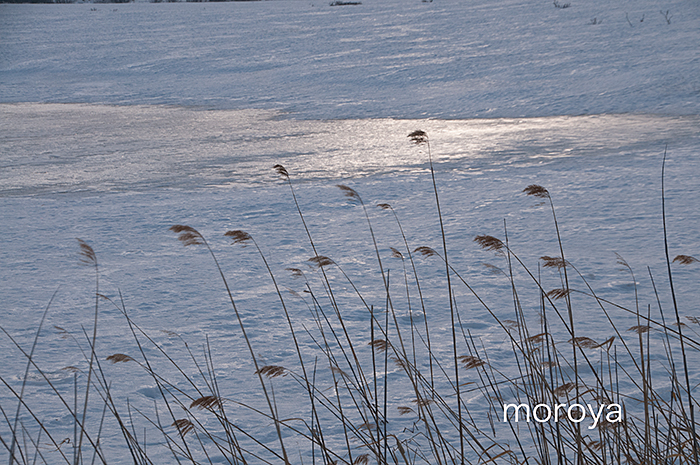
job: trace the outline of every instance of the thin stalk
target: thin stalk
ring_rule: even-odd
[[[464,434],[462,422],[462,407],[459,376],[459,368],[457,352],[457,335],[455,327],[455,311],[453,303],[450,268],[446,243],[446,236],[444,228],[444,224],[440,206],[439,197],[433,164],[430,143],[428,134],[423,131],[413,131],[408,137],[415,143],[420,145],[424,143],[427,147],[429,163],[433,187],[440,226],[446,274],[451,321],[451,325],[453,352],[453,358],[455,374],[455,384],[458,412],[458,427],[460,442],[460,460],[463,465],[464,462]]]
[[[693,438],[693,453],[695,465],[700,465],[699,457],[700,453],[697,438],[694,417],[694,402],[691,392],[687,359],[682,334],[682,325],[680,319],[673,281],[668,243],[665,202],[665,166],[667,151],[665,148],[662,165],[661,182],[662,218],[664,234],[664,245],[670,288],[676,317],[676,321],[680,338],[681,352],[682,354],[690,414],[690,428]]]
[[[22,384],[19,395],[19,399],[12,428],[12,436],[10,448],[10,465],[15,461],[14,452],[16,445],[16,432],[24,394],[33,357],[41,330],[51,305],[58,292],[58,288],[50,298],[40,320],[31,349],[29,353]]]
[[[430,336],[427,313],[418,275],[414,259],[401,223],[394,209],[388,204],[379,204],[378,206],[383,209],[390,209],[392,212],[395,218],[403,239],[406,250],[413,269],[413,274],[418,292],[422,310],[426,333],[426,345],[428,352],[429,358],[430,380],[431,390],[434,391],[433,353],[432,353]],[[414,356],[414,365],[416,365],[415,360]]]
[[[181,235],[177,238],[185,245],[205,245],[213,260],[223,282],[228,296],[250,353],[260,383],[274,422],[282,453],[285,465],[290,464],[282,436],[279,420],[275,414],[273,405],[267,390],[251,343],[246,331],[239,312],[228,283],[216,257],[213,251],[203,236],[192,227],[180,225],[175,225],[169,229]]]
[[[78,239],[81,250],[82,262],[88,265],[94,266],[95,272],[95,304],[93,324],[93,332],[92,336],[90,360],[88,368],[88,373],[83,408],[82,419],[80,423],[84,426],[87,413],[88,404],[92,373],[96,355],[95,348],[97,333],[99,302],[99,270],[96,255],[93,249],[86,243],[82,240]],[[78,461],[81,460],[82,447],[82,443],[84,435],[84,427],[81,427],[77,447],[77,456],[76,454],[74,465],[78,465]]]

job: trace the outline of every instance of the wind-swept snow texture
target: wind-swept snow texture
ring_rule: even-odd
[[[640,112],[671,114],[698,114],[700,85],[699,29],[700,5],[688,0],[601,1],[574,1],[569,8],[555,8],[552,2],[515,0],[481,1],[442,0],[429,3],[401,0],[369,0],[358,6],[330,7],[327,2],[285,1],[214,4],[145,4],[95,5],[0,5],[0,29],[2,36],[0,101],[84,102],[118,104],[170,104],[232,109],[281,109],[302,118],[452,118],[540,116]]]
[[[326,2],[283,0],[262,2],[149,4],[0,5],[0,323],[24,348],[30,347],[40,317],[54,290],[58,290],[38,345],[36,361],[71,400],[74,375],[63,367],[88,368],[85,359],[54,325],[71,332],[85,345],[82,327],[91,329],[94,306],[94,274],[79,264],[77,237],[95,248],[100,266],[100,292],[118,302],[120,290],[131,316],[163,347],[187,364],[186,351],[174,331],[190,344],[200,361],[208,335],[223,396],[261,406],[251,362],[212,260],[200,247],[183,248],[168,228],[176,223],[196,227],[210,242],[231,282],[254,347],[267,364],[294,367],[298,364],[270,277],[251,247],[232,246],[223,235],[227,230],[244,229],[258,241],[282,287],[303,295],[304,286],[284,268],[300,267],[316,277],[305,263],[313,254],[287,187],[271,167],[281,162],[288,170],[320,253],[331,257],[356,279],[365,297],[379,309],[385,306],[385,294],[363,213],[345,199],[335,184],[346,184],[357,190],[367,205],[386,268],[390,268],[401,324],[408,324],[408,311],[400,301],[403,268],[388,248],[404,244],[392,216],[373,205],[390,202],[403,222],[409,244],[442,249],[426,150],[408,143],[407,133],[422,128],[430,137],[451,260],[503,319],[514,318],[509,279],[494,276],[483,263],[504,267],[504,259],[478,249],[472,239],[481,233],[504,237],[504,220],[511,246],[533,270],[540,256],[560,253],[549,209],[521,192],[535,182],[551,191],[567,255],[602,297],[634,307],[634,286],[628,273],[618,270],[616,251],[635,269],[643,308],[656,305],[646,266],[654,273],[664,308],[672,308],[666,280],[661,219],[660,169],[664,150],[668,150],[666,195],[671,254],[700,255],[700,156],[700,4],[695,1],[572,1],[569,8],[556,8],[550,1],[363,0],[361,5],[332,7]],[[452,348],[443,270],[435,258],[417,262],[434,331],[435,355],[449,361]],[[506,360],[511,349],[502,331],[464,288],[454,287],[463,324],[485,345],[491,360]],[[118,401],[152,413],[158,394],[154,381],[133,364],[104,364]],[[26,397],[58,439],[72,436],[73,421],[36,372],[31,370]],[[101,360],[114,353],[139,354],[120,312],[103,300],[96,349]],[[337,272],[330,279],[341,292],[350,332],[365,346],[368,341],[367,314]],[[698,264],[674,268],[681,315],[697,316]],[[3,336],[1,374],[18,388],[27,362],[10,340]],[[603,341],[613,334],[593,305],[574,315],[584,336]],[[110,464],[131,463],[118,429],[110,420],[101,441]],[[281,417],[298,417],[299,392],[286,377],[274,385]],[[289,296],[293,322],[311,329],[314,323],[304,302]],[[173,463],[161,436],[145,438],[155,463]],[[251,432],[273,431],[261,418],[239,412],[236,421]],[[465,400],[477,420],[486,422],[486,410],[477,394]],[[3,387],[0,404],[11,418],[18,401]],[[319,352],[313,341],[304,336],[301,349],[311,365]],[[102,410],[99,399],[92,399],[88,416],[95,428]],[[615,313],[623,330],[638,323],[632,315]],[[409,391],[392,393],[392,402],[411,404]],[[389,414],[392,427],[411,423],[394,410]],[[556,274],[543,274],[546,288],[562,286]],[[161,360],[161,374],[177,377],[170,366]],[[659,339],[652,339],[653,350],[664,353]],[[148,423],[134,412],[135,423],[144,428]],[[274,436],[263,441],[276,448]],[[535,322],[537,308],[527,309]]]

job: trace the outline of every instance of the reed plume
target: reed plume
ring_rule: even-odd
[[[107,357],[106,360],[109,361],[114,364],[122,362],[123,363],[130,362],[128,361],[133,361],[135,360],[131,357],[127,355],[119,353],[117,353]]]
[[[678,255],[673,259],[673,263],[679,262],[678,263],[683,265],[687,265],[700,261],[696,258],[692,256],[686,255]]]

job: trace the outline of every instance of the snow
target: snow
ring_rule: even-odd
[[[551,191],[568,259],[581,270],[600,295],[633,308],[634,292],[629,275],[618,270],[616,252],[634,268],[643,308],[656,303],[646,266],[651,267],[665,309],[671,308],[666,280],[660,198],[661,160],[667,151],[666,196],[671,253],[699,256],[700,94],[700,7],[688,1],[572,1],[570,8],[555,8],[550,2],[366,1],[356,6],[332,7],[326,2],[283,0],[266,2],[149,4],[0,5],[0,215],[3,231],[0,259],[1,326],[25,348],[30,346],[44,308],[56,291],[38,347],[38,363],[70,394],[74,375],[60,368],[88,364],[72,342],[51,326],[65,328],[85,345],[81,327],[90,330],[94,305],[94,271],[79,265],[76,237],[87,241],[96,251],[100,267],[100,292],[117,302],[121,293],[133,319],[195,375],[176,333],[189,343],[199,359],[208,336],[224,396],[261,403],[251,361],[215,266],[203,248],[182,247],[168,228],[176,223],[196,227],[211,244],[230,282],[254,346],[266,363],[294,367],[298,364],[270,277],[253,248],[234,246],[222,234],[235,228],[249,232],[259,244],[281,286],[303,294],[303,285],[284,268],[304,268],[321,295],[320,278],[304,264],[313,254],[287,186],[271,167],[279,162],[287,168],[319,253],[330,256],[356,281],[368,303],[384,308],[384,291],[363,212],[345,199],[336,184],[347,184],[363,196],[392,283],[401,322],[408,325],[401,262],[390,258],[389,246],[404,250],[393,216],[373,206],[387,201],[397,210],[411,246],[441,247],[426,149],[410,144],[407,134],[417,128],[429,132],[451,260],[503,318],[513,318],[509,281],[492,275],[482,263],[504,266],[503,259],[479,249],[472,239],[481,233],[504,237],[504,219],[512,247],[533,270],[539,256],[559,254],[550,210],[522,193],[524,186],[541,183]],[[449,314],[439,260],[417,260],[440,357],[450,358]],[[504,334],[463,287],[455,286],[463,324],[485,342],[490,358],[514,369]],[[158,394],[153,381],[133,364],[104,365],[122,402],[150,411]],[[108,302],[101,302],[98,355],[139,353],[122,315]],[[32,372],[28,400],[59,438],[72,436],[72,421],[36,373]],[[369,339],[367,313],[338,271],[331,271],[351,332],[364,347]],[[673,268],[682,315],[696,315],[697,266]],[[587,336],[599,341],[612,335],[595,308],[582,297],[576,317]],[[26,361],[6,336],[0,342],[5,357],[0,376],[19,386]],[[287,377],[274,386],[283,414],[297,415],[298,391]],[[130,463],[115,425],[110,425],[103,444],[111,463]],[[297,329],[314,325],[305,303],[285,296]],[[242,425],[261,434],[272,430],[255,416],[237,410]],[[170,460],[160,437],[148,437],[150,453]],[[12,416],[17,400],[3,387],[0,404]],[[311,362],[319,350],[304,336],[302,350]],[[176,376],[151,346],[148,353],[165,373]],[[636,318],[617,312],[622,329],[636,324]],[[470,402],[476,416],[486,415],[476,395]],[[88,415],[96,422],[101,411],[96,399]],[[410,393],[397,391],[395,403],[410,402]],[[392,426],[411,422],[392,412]],[[549,274],[546,288],[557,287],[557,277]],[[274,435],[263,441],[276,448]],[[670,25],[660,11],[671,11]],[[399,370],[389,375],[400,384]]]
[[[511,0],[476,4],[457,0],[435,2],[370,0],[358,6],[330,7],[327,2],[289,1],[210,4],[42,5],[3,5],[0,26],[3,36],[1,101],[80,102],[135,105],[164,104],[231,109],[280,109],[300,118],[450,118],[546,116],[636,112],[670,114],[697,114],[700,88],[697,25],[700,21],[700,8],[690,1],[604,1],[576,2],[568,9],[555,8],[552,3]],[[659,11],[670,11],[671,25]]]

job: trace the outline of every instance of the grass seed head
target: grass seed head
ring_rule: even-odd
[[[424,131],[420,130],[415,130],[408,135],[408,137],[414,144],[419,145],[425,144],[429,142],[428,134]]]
[[[544,342],[547,338],[548,333],[539,333],[528,338],[528,341],[537,344]]]
[[[125,362],[134,361],[132,360],[134,359],[127,355],[119,353],[115,354],[114,354],[107,357],[106,360],[111,362],[114,364],[121,362]]]
[[[411,402],[416,404],[419,407],[425,407],[429,405],[433,402],[432,399],[419,398],[411,401]]]
[[[616,263],[621,266],[625,269],[622,271],[627,271],[631,272],[632,271],[631,267],[628,263],[620,254],[616,252],[615,254],[617,259]]]
[[[386,340],[382,339],[376,339],[367,344],[370,345],[375,349],[379,351],[385,351],[389,347],[389,343]]]
[[[558,289],[553,289],[546,293],[547,297],[557,300],[565,297],[569,295],[570,293],[570,289],[566,289],[556,288]]]
[[[190,420],[186,419],[178,419],[173,422],[170,426],[175,426],[183,437],[189,432],[193,430],[194,426]]]
[[[71,335],[68,331],[61,327],[54,325],[54,327],[57,331],[61,339],[67,339],[71,337]]]
[[[273,170],[274,168],[278,174],[287,178],[289,177],[289,175],[286,169],[282,165],[278,164],[277,164],[273,166]]]
[[[463,364],[464,368],[467,369],[477,368],[482,366],[486,364],[486,362],[474,356],[469,355],[467,356],[460,356],[459,359]]]
[[[204,244],[203,238],[199,232],[193,228],[185,225],[174,225],[168,229],[178,234],[178,240],[183,243],[184,246],[196,245],[200,245]]]
[[[62,371],[66,371],[70,373],[74,373],[81,372],[83,371],[74,366],[67,366],[63,368],[61,368]]]
[[[283,377],[287,375],[287,371],[284,367],[272,365],[267,365],[269,366],[264,366],[255,372],[255,374],[261,374],[269,378],[274,378],[282,376]]]
[[[426,257],[437,256],[438,254],[435,250],[429,247],[425,246],[423,246],[416,248],[413,253],[418,253]]]
[[[290,271],[291,274],[293,278],[297,278],[305,276],[302,270],[298,268],[294,268],[290,267],[289,268],[285,268],[286,271]]]
[[[492,236],[486,235],[479,235],[474,238],[474,242],[475,242],[481,247],[486,250],[498,251],[505,247],[504,246],[503,242],[499,239]]]
[[[498,275],[502,275],[507,277],[507,274],[499,267],[492,264],[486,263],[482,263],[483,266],[487,269],[493,274]]]
[[[335,262],[331,259],[329,257],[319,255],[306,260],[311,264],[309,265],[315,268],[318,268],[335,264]]]
[[[96,255],[92,247],[80,238],[76,238],[79,244],[80,250],[79,254],[81,258],[80,259],[80,263],[90,266],[97,266],[97,260]]]
[[[247,233],[243,231],[239,230],[235,230],[233,231],[227,231],[224,235],[231,238],[233,240],[232,244],[241,243],[245,243],[252,240],[252,237]]]
[[[550,195],[547,189],[542,186],[533,184],[526,187],[523,191],[526,195],[531,196],[542,198],[550,198]]]
[[[677,255],[673,260],[674,263],[678,262],[680,264],[687,265],[700,261],[696,258],[692,256],[686,255]]]
[[[389,247],[392,252],[392,257],[394,258],[398,258],[403,260],[404,257],[400,251],[393,247]]]
[[[546,268],[549,267],[560,269],[564,267],[565,263],[566,262],[559,257],[542,256],[541,259],[544,262],[542,266]]]
[[[628,329],[628,331],[637,333],[638,334],[643,334],[650,331],[650,326],[646,325],[637,325]]]
[[[598,348],[602,346],[592,339],[587,337],[577,337],[567,341],[570,343],[576,343],[576,345],[582,348],[591,349]]]
[[[336,186],[342,191],[344,195],[352,201],[355,202],[361,202],[361,198],[357,192],[353,189],[345,185],[340,185],[340,184]]]
[[[199,410],[208,409],[206,410],[211,410],[215,407],[220,408],[222,404],[221,399],[216,396],[212,395],[210,396],[204,396],[194,400],[190,405],[190,408],[196,408]]]

